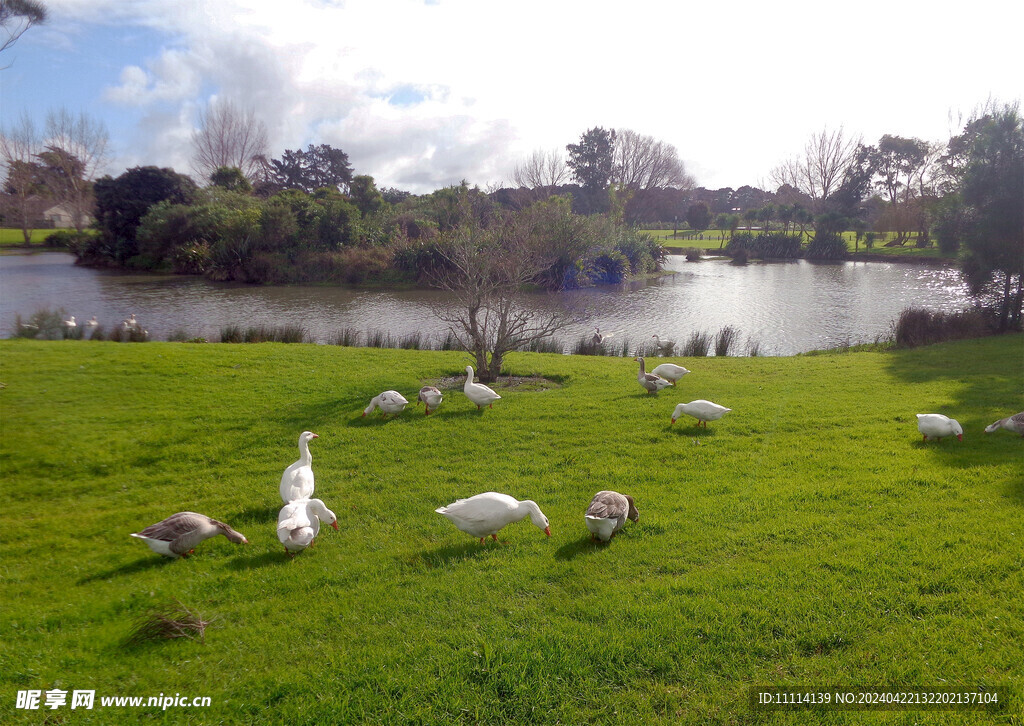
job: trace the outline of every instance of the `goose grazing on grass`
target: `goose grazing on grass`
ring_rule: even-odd
[[[670,340],[662,340],[657,334],[652,336],[662,355],[670,355],[673,353],[675,346],[675,342]]]
[[[364,417],[370,413],[379,406],[385,418],[389,414],[398,414],[404,409],[408,402],[401,394],[393,390],[388,390],[374,397],[362,414]]]
[[[985,430],[986,433],[991,433],[1001,428],[1019,434],[1024,438],[1024,411],[1005,418],[1001,419],[986,427]]]
[[[301,458],[286,468],[282,476],[279,490],[281,498],[285,504],[298,500],[310,498],[314,491],[314,475],[311,465],[312,459],[309,449],[309,442],[320,437],[311,431],[305,431],[300,434],[298,445]]]
[[[192,512],[179,512],[130,536],[141,539],[156,553],[170,557],[187,557],[202,541],[218,535],[224,535],[230,542],[248,544],[248,540],[241,534],[226,524],[204,515]]]
[[[544,531],[546,535],[550,537],[549,521],[534,501],[530,500],[519,501],[509,495],[493,492],[487,492],[465,499],[460,499],[445,507],[434,510],[449,519],[458,529],[480,539],[482,544],[488,535],[497,540],[496,533],[508,524],[520,521],[529,515],[533,524]]]
[[[940,440],[944,437],[954,435],[961,441],[963,437],[963,431],[959,422],[942,414],[916,414],[918,421],[918,430],[923,436],[925,442],[930,437]]]
[[[653,373],[647,373],[645,370],[645,359],[642,357],[637,357],[633,360],[639,361],[639,370],[637,379],[641,386],[646,389],[649,393],[656,393],[662,389],[672,385],[669,381]]]
[[[436,410],[443,401],[443,396],[440,390],[433,386],[423,386],[418,393],[417,407],[421,401],[425,406],[425,415],[429,415],[432,410]]]
[[[698,420],[697,427],[703,423],[704,427],[707,428],[707,422],[720,419],[724,414],[733,410],[706,400],[701,399],[686,403],[681,403],[676,406],[672,415],[671,422],[674,424],[676,420],[684,414],[694,417]]]
[[[467,375],[467,379],[464,386],[464,392],[467,397],[478,406],[478,410],[484,406],[493,407],[493,402],[502,398],[490,388],[483,384],[474,383],[474,371],[472,367],[467,365],[466,369]]]
[[[606,542],[610,540],[623,526],[627,518],[635,522],[639,522],[639,514],[632,497],[608,490],[598,492],[591,501],[585,514],[585,522],[588,529],[591,533],[591,538]]]
[[[301,551],[312,545],[319,532],[321,521],[328,522],[337,532],[338,528],[336,515],[319,499],[300,499],[285,505],[279,512],[277,528],[277,534],[287,553],[293,557],[295,552]]]
[[[657,366],[651,373],[667,380],[674,386],[679,379],[691,371],[681,366],[669,363],[664,363]]]

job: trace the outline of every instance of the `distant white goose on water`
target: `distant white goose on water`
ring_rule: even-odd
[[[96,316],[92,316],[88,322],[87,320],[87,326],[91,328],[94,328],[98,326],[98,321]]]
[[[122,324],[126,330],[136,330],[140,327],[133,312],[129,317],[129,318],[124,320]]]
[[[71,315],[68,319],[63,321],[63,325],[67,328],[73,328],[77,327],[75,316]]]
[[[670,381],[673,386],[680,378],[691,372],[684,367],[669,363],[664,363],[659,365],[650,372],[653,374]]]
[[[285,504],[298,500],[312,497],[315,485],[315,478],[311,465],[312,459],[308,444],[319,436],[311,431],[303,431],[298,440],[300,458],[285,469],[282,476],[279,489],[280,495]]]
[[[669,381],[653,373],[647,373],[645,370],[645,359],[637,356],[634,360],[639,362],[639,370],[637,378],[640,385],[650,393],[655,393],[673,384]]]
[[[472,366],[466,366],[467,378],[464,387],[464,392],[467,397],[481,409],[484,406],[493,407],[493,402],[501,399],[501,396],[485,385],[474,382],[474,371]]]
[[[243,535],[224,523],[194,512],[179,512],[130,536],[141,539],[156,553],[171,557],[187,557],[202,541],[218,535],[224,535],[229,541],[248,545],[248,541]]]
[[[482,544],[488,535],[497,541],[497,532],[510,523],[517,522],[529,516],[533,524],[544,531],[546,535],[550,537],[549,521],[534,501],[530,500],[519,501],[509,495],[493,492],[487,492],[464,499],[460,499],[444,507],[439,507],[435,511],[448,519],[460,530],[480,539]]]
[[[671,340],[663,340],[656,334],[652,336],[662,355],[670,355],[673,353],[675,346],[675,342]]]
[[[916,414],[918,421],[918,430],[924,436],[923,441],[928,441],[929,437],[940,440],[945,437],[950,436],[956,436],[958,440],[962,441],[963,435],[963,431],[959,422],[942,414]]]
[[[595,332],[591,339],[591,343],[595,345],[601,345],[610,338],[614,337],[615,333],[601,334],[599,327],[595,327]]]
[[[1001,419],[986,427],[985,430],[986,433],[991,433],[1001,428],[1019,434],[1024,438],[1024,411],[1005,418]]]
[[[417,402],[417,407],[420,402],[424,403],[425,409],[425,415],[429,415],[432,411],[437,409],[441,404],[443,400],[442,392],[436,387],[432,386],[423,386],[418,393]]]
[[[362,414],[364,417],[379,407],[385,417],[389,414],[398,414],[404,409],[408,402],[401,394],[393,390],[387,390],[372,398],[369,404]]]
[[[720,419],[724,414],[732,410],[707,400],[700,399],[686,403],[681,403],[676,406],[672,414],[671,423],[674,423],[681,415],[685,414],[698,419],[697,427],[703,423],[704,427],[707,428],[707,422]]]
[[[326,507],[321,499],[301,499],[285,505],[279,512],[277,528],[277,536],[290,556],[312,545],[319,532],[321,521],[329,523],[337,532],[338,528],[336,515]]]
[[[599,491],[591,501],[585,514],[585,523],[591,534],[591,538],[606,542],[610,540],[623,526],[627,518],[635,522],[639,522],[639,514],[632,497],[613,491]]]

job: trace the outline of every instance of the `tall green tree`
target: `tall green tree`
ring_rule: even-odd
[[[615,130],[595,127],[584,132],[578,144],[568,144],[566,148],[569,156],[566,162],[577,182],[588,192],[592,193],[605,191],[608,187],[614,170],[614,154],[616,135]]]
[[[352,170],[346,152],[326,144],[316,145],[310,144],[307,150],[286,150],[280,159],[273,159],[270,163],[272,180],[280,189],[297,189],[310,193],[321,188],[328,188],[340,191],[346,190],[352,179]]]
[[[958,203],[948,213],[957,215],[958,223],[948,227],[960,235],[962,271],[973,295],[985,300],[995,309],[1000,331],[1019,326],[1024,298],[1024,127],[1017,102],[997,107],[989,107],[969,121],[960,135],[950,140],[946,162]]]
[[[115,260],[122,263],[139,253],[136,232],[142,219],[152,206],[162,201],[167,201],[172,204],[191,204],[196,194],[196,186],[189,177],[176,173],[172,169],[147,166],[131,168],[116,178],[105,176],[95,182],[96,217]]]

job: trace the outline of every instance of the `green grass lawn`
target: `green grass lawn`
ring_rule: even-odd
[[[0,341],[0,464],[3,482],[0,719],[3,723],[453,723],[676,724],[835,723],[1022,724],[1024,685],[1024,439],[1007,433],[983,434],[984,425],[1022,409],[1023,335],[910,350],[779,358],[674,359],[693,371],[674,388],[651,397],[637,385],[635,362],[616,358],[523,354],[508,357],[512,373],[547,377],[549,385],[503,390],[493,409],[478,412],[456,388],[430,418],[412,406],[397,418],[359,417],[371,396],[393,387],[412,401],[422,383],[462,372],[465,354],[324,346]],[[999,711],[801,711],[773,714],[752,710],[747,698],[754,687],[986,687],[1004,695]],[[279,475],[298,456],[297,435],[306,428],[321,436],[311,445],[318,495],[338,514],[340,531],[324,528],[314,547],[289,560],[275,536]],[[551,538],[524,520],[483,547],[432,510],[487,489],[535,500],[551,521]],[[128,534],[181,510],[199,511],[229,523],[249,538],[248,547],[210,539],[188,560],[160,558]],[[174,598],[212,620],[204,639],[123,645],[134,619]],[[642,517],[606,546],[590,543],[582,515],[592,495],[603,488],[633,495]],[[96,710],[16,711],[18,690],[96,689]],[[210,696],[209,709],[99,708],[99,697],[159,695]],[[676,402],[707,398],[734,409],[706,430],[668,419]],[[938,411],[960,419],[965,439],[922,443],[913,414]]]
[[[24,246],[24,236],[21,229],[7,228],[0,228],[0,248],[5,247],[15,247]],[[31,245],[45,245],[45,238],[57,231],[48,227],[47,229],[37,229],[31,230]]]
[[[843,236],[851,253],[891,256],[896,257],[913,257],[943,259],[947,257],[937,247],[917,248],[912,241],[901,247],[884,247],[886,242],[896,237],[895,233],[884,233],[879,235],[871,249],[866,248],[863,237],[857,244],[854,232],[844,232]],[[702,232],[680,231],[675,237],[672,229],[666,230],[646,230],[669,250],[696,247],[714,253],[723,246],[723,237],[726,245],[730,235],[727,230],[706,230]],[[804,240],[805,244],[809,235],[805,234]],[[746,231],[741,228],[737,232]],[[754,234],[759,233],[755,229]]]

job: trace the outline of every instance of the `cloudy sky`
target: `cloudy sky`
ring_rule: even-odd
[[[629,128],[673,144],[700,186],[767,185],[771,167],[799,152],[811,134],[837,126],[872,143],[885,133],[943,142],[960,129],[962,118],[988,99],[1018,101],[1024,91],[1020,35],[1024,3],[980,0],[965,4],[863,0],[859,3],[636,0],[631,3],[585,0],[44,0],[51,16],[48,25],[31,28],[0,60],[0,119],[6,127],[25,112],[41,126],[49,109],[83,111],[106,124],[111,140],[110,174],[149,163],[190,173],[190,139],[200,108],[220,97],[254,109],[269,129],[271,157],[315,142],[346,150],[356,172],[372,174],[379,184],[421,193],[464,180],[484,186],[508,180],[513,165],[535,149],[562,149],[592,126]]]

